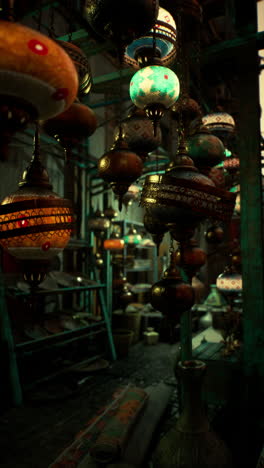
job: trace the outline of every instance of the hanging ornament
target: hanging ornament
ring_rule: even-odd
[[[140,204],[144,206],[152,217],[165,224],[172,234],[174,239],[180,241],[187,235],[191,238],[194,231],[199,222],[209,217],[221,220],[229,221],[233,213],[234,201],[235,197],[226,191],[215,187],[213,182],[203,174],[199,173],[192,160],[188,155],[184,141],[179,146],[176,158],[170,164],[165,174],[147,176],[142,190]]]
[[[144,215],[143,222],[145,228],[151,235],[157,247],[157,254],[159,254],[159,248],[164,236],[164,235],[168,230],[167,226],[159,221],[157,218],[155,218],[146,210]]]
[[[202,122],[204,127],[208,129],[211,133],[220,134],[233,134],[235,130],[235,122],[232,116],[229,114],[225,112],[213,112],[215,113],[210,113],[202,117]]]
[[[194,290],[190,284],[183,282],[179,269],[176,265],[172,255],[171,256],[169,268],[163,273],[163,278],[152,286],[151,291],[151,296],[150,301],[153,307],[161,312],[175,323],[179,323],[181,314],[192,307],[194,303]]]
[[[104,216],[110,220],[111,221],[112,221],[118,216],[118,212],[111,206],[107,207],[104,211]]]
[[[214,224],[208,228],[204,235],[206,240],[209,244],[218,244],[222,242],[223,242],[224,236],[224,231],[222,227],[216,224]]]
[[[78,87],[78,77],[73,62],[65,51],[54,41],[37,31],[16,23],[5,21],[0,21],[0,35],[1,51],[0,60],[0,86],[1,104],[14,106],[18,109],[25,112],[24,118],[21,117],[23,127],[25,124],[25,120],[30,121],[50,118],[66,110],[73,102],[76,96]]]
[[[70,42],[60,40],[56,40],[57,44],[67,52],[74,64],[78,75],[79,86],[78,91],[78,97],[80,98],[84,96],[87,96],[91,89],[92,83],[92,76],[90,67],[89,62],[85,54],[77,45]]]
[[[140,190],[139,186],[138,186],[134,184],[130,185],[126,193],[123,195],[122,202],[126,207],[127,208],[133,204],[138,198],[139,196]]]
[[[135,105],[141,109],[144,109],[147,115],[153,123],[154,131],[154,136],[156,136],[158,122],[164,114],[165,110],[172,106],[179,97],[180,87],[179,81],[177,76],[171,69],[158,65],[150,65],[137,71],[130,81],[130,98]]]
[[[136,68],[142,67],[148,65],[153,56],[153,46],[154,34],[155,36],[155,53],[161,60],[161,65],[168,66],[174,59],[176,55],[176,39],[177,33],[175,21],[170,13],[162,7],[159,7],[157,20],[154,27],[147,33],[136,39],[126,47],[124,58],[124,62],[133,67]]]
[[[89,217],[88,222],[88,229],[94,233],[96,237],[100,238],[104,236],[108,228],[109,229],[110,228],[110,224],[111,224],[109,219],[105,217],[104,213],[100,210],[98,209]]]
[[[156,0],[125,0],[116,0],[112,2],[108,0],[85,0],[84,16],[96,33],[118,45],[126,45],[130,43],[136,38],[150,30],[154,25],[157,17],[159,2]]]
[[[207,258],[206,254],[202,249],[198,247],[198,242],[194,239],[186,240],[181,242],[178,250],[172,255],[175,259],[176,264],[180,266],[185,271],[189,278],[190,284],[192,279],[192,278],[199,270],[205,263]]]
[[[210,134],[207,128],[201,127],[196,134],[195,134],[188,139],[187,144],[189,154],[198,169],[204,172],[205,171],[209,172],[210,169],[222,161],[225,157],[225,150],[224,146],[222,142],[219,138],[214,135]]]
[[[233,156],[225,159],[223,162],[223,166],[224,168],[231,176],[236,174],[239,170],[240,166],[240,162],[239,158],[235,155],[233,153]]]
[[[98,171],[100,176],[104,180],[109,183],[113,191],[119,197],[119,210],[122,210],[122,200],[130,185],[141,175],[143,164],[141,160],[137,154],[129,150],[129,148],[122,136],[122,131],[120,131],[118,139],[115,142],[112,148],[99,159],[98,164]]]
[[[133,246],[141,243],[142,239],[141,233],[140,235],[137,230],[134,226],[135,225],[131,225],[127,233],[123,238],[126,245],[131,246]]]
[[[235,268],[233,266],[229,266],[224,269],[224,272],[219,275],[216,280],[216,285],[219,290],[222,294],[227,297],[237,293],[241,293],[243,285],[242,284],[242,278],[241,274],[237,272]]]
[[[121,124],[122,126],[123,137],[131,150],[137,152],[135,153],[142,158],[143,162],[148,155],[148,153],[154,150],[161,144],[162,136],[161,130],[159,126],[157,128],[156,136],[153,135],[153,128],[151,122],[147,116],[145,111],[134,106],[126,119],[122,120]],[[114,139],[118,137],[119,131],[119,126],[117,126],[114,131]]]
[[[170,112],[172,119],[177,121],[183,128],[186,136],[189,134],[191,122],[197,119],[201,120],[202,112],[200,106],[197,101],[189,97],[190,96],[186,93],[182,93],[176,103],[170,108]]]
[[[4,199],[1,204],[0,209],[0,244],[12,255],[24,262],[26,278],[32,282],[37,281],[36,279],[41,271],[41,263],[46,264],[46,262],[61,252],[67,244],[70,238],[73,226],[73,215],[71,202],[65,199],[60,198],[57,194],[52,191],[52,186],[49,182],[48,174],[41,162],[39,151],[39,139],[38,132],[36,130],[34,154],[30,164],[23,174],[18,190]]]
[[[97,119],[93,110],[87,106],[79,102],[74,102],[66,111],[54,117],[43,122],[42,127],[47,134],[53,137],[67,150],[79,144],[83,139],[92,135],[95,131],[97,127]]]

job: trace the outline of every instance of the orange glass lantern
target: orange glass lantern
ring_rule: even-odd
[[[0,88],[1,102],[4,98],[8,104],[8,98],[16,101],[23,109],[30,110],[32,120],[39,119],[46,119],[54,116],[66,110],[73,102],[77,94],[78,88],[78,77],[75,66],[69,56],[56,42],[37,31],[19,24],[7,21],[0,21]]]
[[[115,238],[111,238],[113,239],[108,239],[104,240],[103,246],[105,250],[115,251],[118,250],[123,250],[124,248],[125,243],[123,239]]]
[[[70,201],[62,198],[52,191],[52,186],[49,182],[48,174],[40,161],[38,141],[38,135],[36,132],[35,148],[34,155],[30,164],[23,174],[18,190],[4,199],[0,206],[0,245],[12,255],[21,260],[35,262],[36,264],[47,261],[62,251],[69,241],[73,227],[73,213]]]

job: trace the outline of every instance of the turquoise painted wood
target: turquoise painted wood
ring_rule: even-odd
[[[0,361],[0,375],[1,387],[0,394],[6,399],[10,397],[10,403],[16,406],[20,406],[22,403],[22,393],[19,376],[13,337],[8,313],[6,303],[5,288],[2,277],[2,273],[0,273],[0,352],[1,356]]]
[[[261,167],[260,146],[260,126],[258,68],[257,40],[253,40],[244,50],[240,57],[240,73],[238,82],[241,108],[241,116],[238,123],[239,141],[240,171],[241,203],[241,240],[243,284],[243,315],[244,337],[244,362],[246,375],[260,374],[264,378],[264,263],[263,240],[263,221]]]

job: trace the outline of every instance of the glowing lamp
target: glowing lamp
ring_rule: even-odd
[[[153,55],[153,44],[154,28],[155,30],[156,47],[155,52],[160,57],[162,65],[169,65],[175,57],[176,53],[176,49],[175,48],[177,32],[175,22],[172,16],[168,11],[161,7],[159,7],[157,21],[156,19],[155,27],[151,29],[148,33],[136,39],[125,48],[124,61],[130,66],[136,68],[144,66],[148,64]]]
[[[203,125],[212,133],[216,132],[220,132],[233,133],[235,129],[235,122],[232,116],[229,114],[225,112],[214,112],[216,113],[212,113],[205,115],[202,119]]]
[[[40,273],[41,267],[39,266],[41,262],[47,264],[50,259],[61,252],[67,244],[70,238],[73,227],[73,213],[70,201],[62,198],[52,191],[52,186],[49,182],[48,175],[41,162],[38,150],[38,137],[36,137],[36,143],[34,155],[30,164],[23,174],[18,190],[4,199],[0,206],[0,243],[2,247],[12,255],[25,263],[23,265],[31,265],[28,272],[24,274],[26,280],[30,279],[31,284],[38,284],[43,277]],[[31,272],[36,269],[38,271],[36,276]],[[38,266],[33,268],[33,265]]]
[[[140,244],[142,240],[142,236],[137,232],[136,227],[135,229],[133,225],[131,225],[126,235],[123,237],[125,244],[133,246],[134,245]]]
[[[78,77],[74,64],[66,52],[54,41],[37,31],[16,23],[5,21],[0,21],[0,42],[1,46],[0,63],[0,88],[1,102],[4,98],[7,103],[9,98],[18,102],[23,109],[30,110],[32,120],[37,119],[46,119],[56,115],[67,109],[72,103],[76,96],[78,88]]]
[[[122,250],[124,249],[125,243],[123,239],[113,238],[112,239],[108,239],[104,240],[103,246],[105,250],[113,251]]]
[[[227,295],[231,295],[235,293],[238,293],[242,291],[242,278],[241,274],[237,272],[231,267],[227,267],[224,271],[224,272],[219,275],[216,280],[216,285],[219,290],[224,294]]]
[[[171,70],[169,68],[157,65],[151,65],[138,70],[132,78],[130,82],[130,96],[133,103],[138,107],[145,110],[148,117],[153,121],[154,127],[154,135],[158,119],[162,117],[166,109],[167,109],[173,105],[179,97],[180,87],[179,81],[177,75]]]

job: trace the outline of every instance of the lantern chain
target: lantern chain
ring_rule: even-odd
[[[40,0],[40,1],[37,17],[37,30],[40,31],[41,31],[42,19],[42,0]]]
[[[184,84],[183,61],[182,42],[182,7],[178,9],[177,16],[177,32],[178,54],[178,59],[177,63],[178,65],[177,70],[179,78],[180,86],[180,98],[181,98],[183,94]],[[184,130],[183,129],[183,124],[182,107],[180,103],[179,108],[178,131],[178,148],[180,145],[180,143],[183,137]]]
[[[50,28],[50,34],[49,34],[51,38],[55,38],[56,37],[54,25],[54,9],[51,5],[49,12]]]
[[[68,42],[72,42],[73,28],[73,24],[71,20],[69,22],[68,40]],[[72,6],[72,1],[70,0],[68,2],[68,8],[69,12],[71,12]]]

